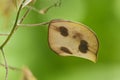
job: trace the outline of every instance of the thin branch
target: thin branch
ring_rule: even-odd
[[[61,0],[58,0],[57,2],[52,5],[51,5],[47,8],[44,9],[39,12],[43,14],[44,14],[48,12],[51,8],[55,7],[59,7],[61,4]]]
[[[17,25],[22,23],[25,18],[28,14],[30,12],[31,8],[27,9],[27,10],[20,20],[18,21]],[[17,30],[19,26],[16,26],[16,30]]]
[[[26,7],[29,9],[30,7],[31,9],[32,10],[40,14],[43,14],[48,12],[51,8],[60,6],[61,4],[61,0],[58,0],[57,2],[44,9],[40,10],[32,6],[27,5]]]
[[[30,8],[28,9],[27,10],[18,23],[21,24],[30,11],[31,9]]]
[[[37,26],[46,25],[50,23],[51,22],[43,22],[43,23],[31,24],[18,24],[19,27],[24,27],[22,26],[27,27],[32,27]]]
[[[47,22],[40,23],[34,24],[20,24],[22,23],[24,19],[30,11],[31,10],[35,11],[36,12],[40,13],[40,11],[34,7],[32,6],[27,5],[26,7],[28,8],[28,9],[24,15],[20,20],[18,23],[16,28],[20,27],[18,26],[31,27],[44,25],[51,23],[49,22],[51,21]],[[45,13],[50,9],[53,7],[56,7],[61,5],[61,0],[58,0],[57,2],[45,9]]]
[[[6,44],[7,44],[14,32],[16,28],[19,16],[24,2],[26,1],[24,0],[23,0],[18,10],[15,22],[11,31],[7,38],[0,47],[2,54],[4,59],[6,72],[5,79],[6,80],[7,80],[8,76],[8,66],[7,62],[4,51],[3,49]]]
[[[26,7],[29,9],[30,7],[31,9],[32,10],[40,14],[40,11],[34,7],[32,6],[27,5]]]
[[[10,66],[7,67],[12,70],[21,71],[21,69],[19,68],[14,67]],[[1,63],[0,64],[1,66],[5,67],[5,65]]]
[[[2,49],[7,43],[10,39],[14,32],[16,28],[19,16],[24,2],[26,1],[24,0],[23,1],[21,4],[17,13],[16,19],[13,27],[10,33],[5,41],[0,47]]]
[[[0,36],[8,36],[10,34],[0,34]]]
[[[57,7],[61,5],[61,1],[60,0],[58,1],[52,5],[48,7],[46,11],[47,11],[52,8],[55,7]]]
[[[8,76],[8,66],[7,61],[5,56],[4,51],[5,50],[1,49],[2,55],[4,60],[5,66],[6,71],[5,80],[7,80]]]

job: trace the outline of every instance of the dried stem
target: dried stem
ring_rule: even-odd
[[[8,42],[12,36],[16,28],[19,16],[24,2],[26,1],[24,0],[23,0],[18,10],[15,22],[11,31],[7,38],[0,47],[0,49],[2,53],[4,59],[6,72],[5,79],[6,80],[7,80],[8,76],[8,66],[7,62],[3,48],[4,48],[4,47]]]
[[[61,4],[61,0],[58,0],[57,2],[52,5],[51,5],[48,7],[40,11],[40,13],[44,14],[48,12],[51,8],[60,6]]]
[[[40,14],[39,10],[32,6],[27,5],[26,7],[29,9],[30,7],[31,9],[32,10]]]
[[[30,11],[31,9],[32,8],[28,8],[27,10],[20,20],[20,22],[19,20],[16,27],[16,31],[17,30],[19,26],[17,25],[20,24],[21,24]]]
[[[46,25],[50,23],[51,22],[43,22],[43,23],[31,24],[18,24],[19,27],[32,27],[37,26]]]
[[[31,9],[30,8],[28,9],[27,10],[18,23],[21,24],[30,11]]]
[[[8,36],[10,34],[0,34],[0,36]]]
[[[5,50],[1,49],[2,55],[4,60],[5,66],[6,71],[5,80],[7,80],[8,76],[8,66],[7,61],[5,56],[4,51]]]
[[[12,70],[21,71],[21,70],[22,69],[18,68],[12,66],[8,66],[8,68]],[[5,67],[5,65],[1,63],[0,64],[1,66]]]
[[[27,5],[26,7],[29,9],[30,7],[31,9],[32,10],[40,14],[44,14],[48,12],[51,8],[60,6],[61,4],[61,0],[58,0],[57,2],[44,9],[40,10],[35,8],[35,7]]]
[[[19,16],[24,2],[26,1],[24,0],[23,1],[21,4],[17,13],[16,19],[13,27],[10,33],[5,41],[1,46],[0,48],[3,48],[7,43],[13,34],[16,28]]]

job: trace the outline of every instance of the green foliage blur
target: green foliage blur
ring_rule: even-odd
[[[62,57],[57,55],[49,48],[48,41],[48,27],[46,26],[34,27],[27,28],[29,27],[20,27],[14,34],[11,39],[5,47],[5,53],[9,65],[20,68],[24,66],[28,66],[38,80],[120,80],[120,41],[120,0],[62,0],[62,3],[60,7],[53,8],[49,10],[47,14],[41,15],[33,11],[30,12],[30,13],[24,21],[24,23],[37,23],[49,21],[53,19],[60,19],[69,20],[77,22],[80,22],[88,26],[92,29],[94,30],[98,37],[100,44],[99,50],[98,53],[98,60],[95,64],[87,60],[75,57]],[[37,0],[35,4],[35,7],[39,9],[40,8],[44,8],[54,3],[57,0]],[[9,80],[20,80],[20,73],[22,72],[9,70]],[[0,33],[5,32],[9,33],[10,29],[11,30],[12,26],[6,28],[1,26],[5,25],[3,23],[3,18],[0,14]],[[5,72],[4,68],[0,66],[0,80],[3,80],[5,73]],[[14,11],[11,17],[11,20],[8,21],[9,25],[13,25],[16,13]],[[5,41],[5,37],[0,37],[0,45],[4,39]],[[1,54],[0,57],[0,62],[4,62]]]

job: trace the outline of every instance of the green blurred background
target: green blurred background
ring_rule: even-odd
[[[28,28],[24,27],[19,28],[5,47],[5,53],[9,65],[20,68],[26,65],[29,67],[38,80],[120,80],[120,48],[120,16],[120,0],[62,0],[62,4],[60,7],[56,8],[52,8],[47,14],[41,15],[35,12],[31,11],[30,13],[25,20],[24,23],[36,23],[49,21],[52,19],[62,19],[74,21],[83,23],[83,24],[87,25],[96,32],[97,35],[100,43],[100,46],[98,54],[98,60],[96,64],[84,59],[73,57],[62,57],[57,55],[49,48],[48,43],[48,28],[47,26],[35,27]],[[35,4],[36,9],[37,8],[43,8],[48,6],[54,3],[57,0],[38,0]],[[14,71],[10,70],[9,73],[9,80],[19,80],[20,78],[20,72],[18,71]],[[3,28],[3,21],[4,17],[0,16],[0,33],[4,32],[8,32],[11,30],[12,26],[11,26],[7,28]],[[3,80],[5,73],[4,67],[0,67],[0,80]],[[10,25],[13,25],[15,17],[15,12],[12,17],[11,15],[11,20],[8,21]],[[4,39],[6,38],[4,37],[0,37],[1,44]],[[3,58],[0,54],[0,62],[3,62]]]

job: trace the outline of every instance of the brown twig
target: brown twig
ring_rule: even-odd
[[[18,68],[12,66],[8,66],[8,68],[12,70],[21,71],[21,70],[22,69]],[[1,63],[0,64],[1,66],[5,67],[5,65]]]
[[[50,23],[51,22],[41,22],[43,23],[31,24],[18,24],[19,27],[32,27],[37,26],[46,25]]]
[[[0,34],[0,36],[8,36],[10,34]]]
[[[8,66],[5,54],[4,55],[4,51],[5,50],[1,49],[2,55],[5,63],[5,67],[6,71],[5,80],[7,80],[8,76]]]
[[[16,29],[17,30],[19,26],[17,25],[20,24],[21,24],[30,11],[32,9],[30,8],[28,9],[27,10],[20,20],[19,20],[17,24]]]
[[[24,0],[23,1],[21,4],[17,13],[16,19],[13,27],[9,35],[5,41],[1,46],[0,48],[3,48],[7,43],[10,39],[14,32],[16,28],[19,16],[24,2],[26,1]]]
[[[18,10],[15,22],[11,31],[7,38],[0,47],[0,49],[2,53],[4,59],[6,72],[5,79],[6,80],[7,80],[8,76],[8,66],[7,62],[3,48],[4,48],[4,47],[8,42],[12,36],[16,28],[19,16],[24,2],[26,1],[24,0],[23,0]]]

